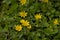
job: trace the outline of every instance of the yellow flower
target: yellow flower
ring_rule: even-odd
[[[48,3],[48,0],[42,0],[42,2],[44,2]]]
[[[21,25],[17,25],[16,27],[15,25],[15,30],[20,31],[22,30],[22,26]]]
[[[20,11],[20,16],[24,18],[27,16],[27,12],[23,11],[21,13]]]
[[[42,17],[42,15],[40,14],[36,14],[35,17],[37,19],[41,19]]]
[[[22,5],[26,4],[26,0],[20,0],[20,2]]]
[[[26,20],[22,19],[21,18],[20,23],[24,23],[25,21]]]
[[[30,25],[26,27],[29,29],[31,29],[31,25]]]
[[[56,18],[53,23],[56,25],[59,24],[58,20]]]
[[[22,19],[21,21],[20,19],[20,24],[21,22],[23,26],[28,26],[29,24],[30,23],[26,20]]]

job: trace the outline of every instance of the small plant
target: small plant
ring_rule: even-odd
[[[0,3],[0,40],[60,40],[60,0],[1,0]]]

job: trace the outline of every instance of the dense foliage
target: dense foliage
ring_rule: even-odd
[[[0,0],[0,40],[60,40],[60,0],[47,0],[49,1],[45,0],[46,1],[38,0],[22,0],[24,1],[20,0]],[[22,20],[23,18],[23,22]]]

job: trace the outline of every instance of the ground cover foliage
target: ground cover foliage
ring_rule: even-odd
[[[49,1],[45,0],[46,1],[38,0],[28,0],[21,2],[22,0],[0,0],[0,40],[60,40],[60,0],[47,0]],[[21,22],[20,20],[24,19],[22,20],[25,20]],[[22,13],[24,14],[21,14]]]

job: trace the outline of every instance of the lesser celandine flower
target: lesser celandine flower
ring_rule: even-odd
[[[42,2],[44,2],[48,3],[48,0],[42,0]]]
[[[26,20],[22,19],[21,18],[20,23],[24,23],[25,21]]]
[[[58,20],[56,19],[52,22],[56,25],[59,24]]]
[[[40,14],[36,14],[35,17],[37,19],[41,19],[42,17],[42,15]]]
[[[22,19],[21,21],[20,19],[20,24],[21,22],[23,26],[28,26],[29,24],[30,23],[26,20]]]
[[[29,29],[31,29],[31,25],[30,25],[26,27]]]
[[[23,11],[21,11],[20,14],[21,17],[25,18],[27,16],[27,12]]]
[[[22,5],[26,4],[26,1],[28,0],[20,0],[20,2]]]
[[[15,28],[15,30],[20,31],[22,30],[22,26],[20,25],[16,25]]]

